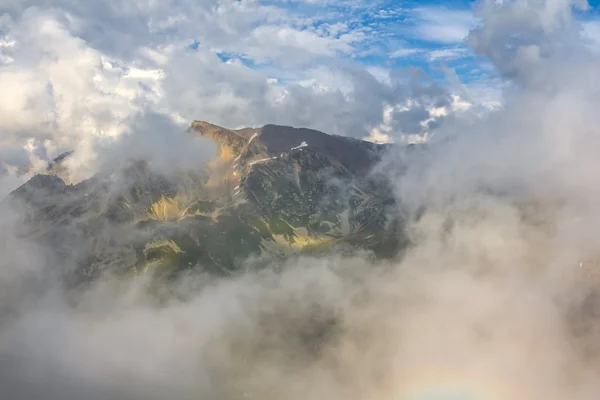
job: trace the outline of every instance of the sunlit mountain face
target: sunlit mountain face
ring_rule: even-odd
[[[338,1],[243,1],[89,2],[25,0],[0,4],[0,377],[2,400],[316,399],[445,400],[596,400],[600,393],[597,372],[600,368],[599,213],[600,139],[598,4],[572,0],[540,0],[456,2]]]

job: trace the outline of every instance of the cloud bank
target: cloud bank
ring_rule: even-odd
[[[32,1],[12,1],[0,6],[0,84],[4,88],[0,103],[1,162],[6,165],[40,165],[66,151],[75,150],[80,162],[97,169],[97,142],[108,143],[134,130],[146,116],[160,115],[172,127],[159,126],[145,134],[152,138],[169,137],[171,131],[182,130],[195,118],[230,127],[257,126],[272,123],[316,128],[326,132],[356,137],[368,137],[378,129],[385,129],[385,140],[399,140],[406,134],[431,131],[432,108],[442,104],[448,114],[456,111],[447,101],[449,95],[433,81],[415,84],[384,69],[377,77],[361,62],[352,61],[352,57],[369,57],[367,48],[385,54],[385,49],[375,42],[404,11],[380,1],[359,5],[355,2],[336,4],[300,2],[295,6],[254,1],[213,0],[200,2],[176,1],[158,3],[138,1],[117,2],[93,1],[84,5],[68,0],[56,2]],[[428,25],[440,23],[440,15],[451,15],[466,33],[469,14],[427,8],[417,10],[424,31],[429,32]],[[431,54],[431,60],[457,55],[460,50],[443,49]],[[390,113],[390,109],[409,110]],[[347,23],[339,21],[349,15]]]

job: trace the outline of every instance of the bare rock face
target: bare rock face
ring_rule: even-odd
[[[52,163],[45,175],[38,175],[12,193],[4,204],[23,214],[21,234],[26,238],[44,245],[50,245],[65,264],[72,282],[81,282],[107,272],[126,275],[151,270],[164,278],[191,268],[200,268],[216,274],[230,273],[243,266],[252,255],[265,259],[287,257],[306,252],[321,252],[338,246],[367,248],[382,256],[393,255],[405,246],[401,221],[391,221],[389,211],[395,203],[384,181],[376,181],[368,174],[389,147],[340,136],[332,136],[315,130],[269,125],[259,128],[227,129],[204,121],[194,121],[188,131],[213,139],[219,146],[219,171],[189,171],[178,176],[163,176],[142,160],[116,168],[111,174],[99,175],[76,185],[69,185],[53,173],[70,153]],[[224,191],[214,190],[214,180],[227,180]]]
[[[207,137],[215,141],[219,146],[220,157],[227,160],[231,160],[236,155],[240,153],[247,144],[248,140],[243,136],[231,130],[203,121],[194,121],[190,128],[191,131],[196,132],[205,137]]]

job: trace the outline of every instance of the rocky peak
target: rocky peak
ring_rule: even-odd
[[[236,132],[210,123],[205,121],[194,121],[191,125],[189,131],[196,132],[215,141],[219,146],[219,154],[221,158],[229,160],[233,158],[242,151],[248,140],[243,136]]]
[[[66,191],[67,187],[66,183],[59,177],[54,175],[38,174],[33,177],[26,183],[14,191],[13,195],[21,198],[28,202],[42,199],[46,199],[49,197],[62,194]]]
[[[253,162],[271,157],[276,157],[283,153],[288,152],[296,148],[307,147],[313,149],[330,160],[332,164],[342,166],[356,174],[365,175],[379,159],[388,146],[342,136],[331,135],[312,129],[268,124],[260,128],[245,128],[234,130],[227,129],[204,121],[194,121],[189,129],[214,140],[220,145],[221,160],[240,162]]]

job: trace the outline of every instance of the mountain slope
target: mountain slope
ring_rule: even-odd
[[[70,153],[54,161],[47,175],[38,175],[12,193],[2,206],[20,210],[19,233],[23,237],[51,247],[56,258],[73,267],[69,272],[75,283],[108,272],[124,275],[152,270],[165,278],[188,268],[200,268],[219,274],[235,272],[250,258],[266,261],[304,252],[319,252],[338,245],[367,248],[381,255],[392,255],[404,246],[401,221],[388,221],[388,211],[394,202],[380,184],[374,185],[368,173],[388,147],[311,130],[270,125],[260,128],[228,129],[196,120],[189,131],[215,140],[219,146],[219,155],[209,166],[209,172],[189,171],[167,176],[153,170],[151,165],[140,159],[108,175],[98,175],[76,185],[68,185],[53,173]]]

